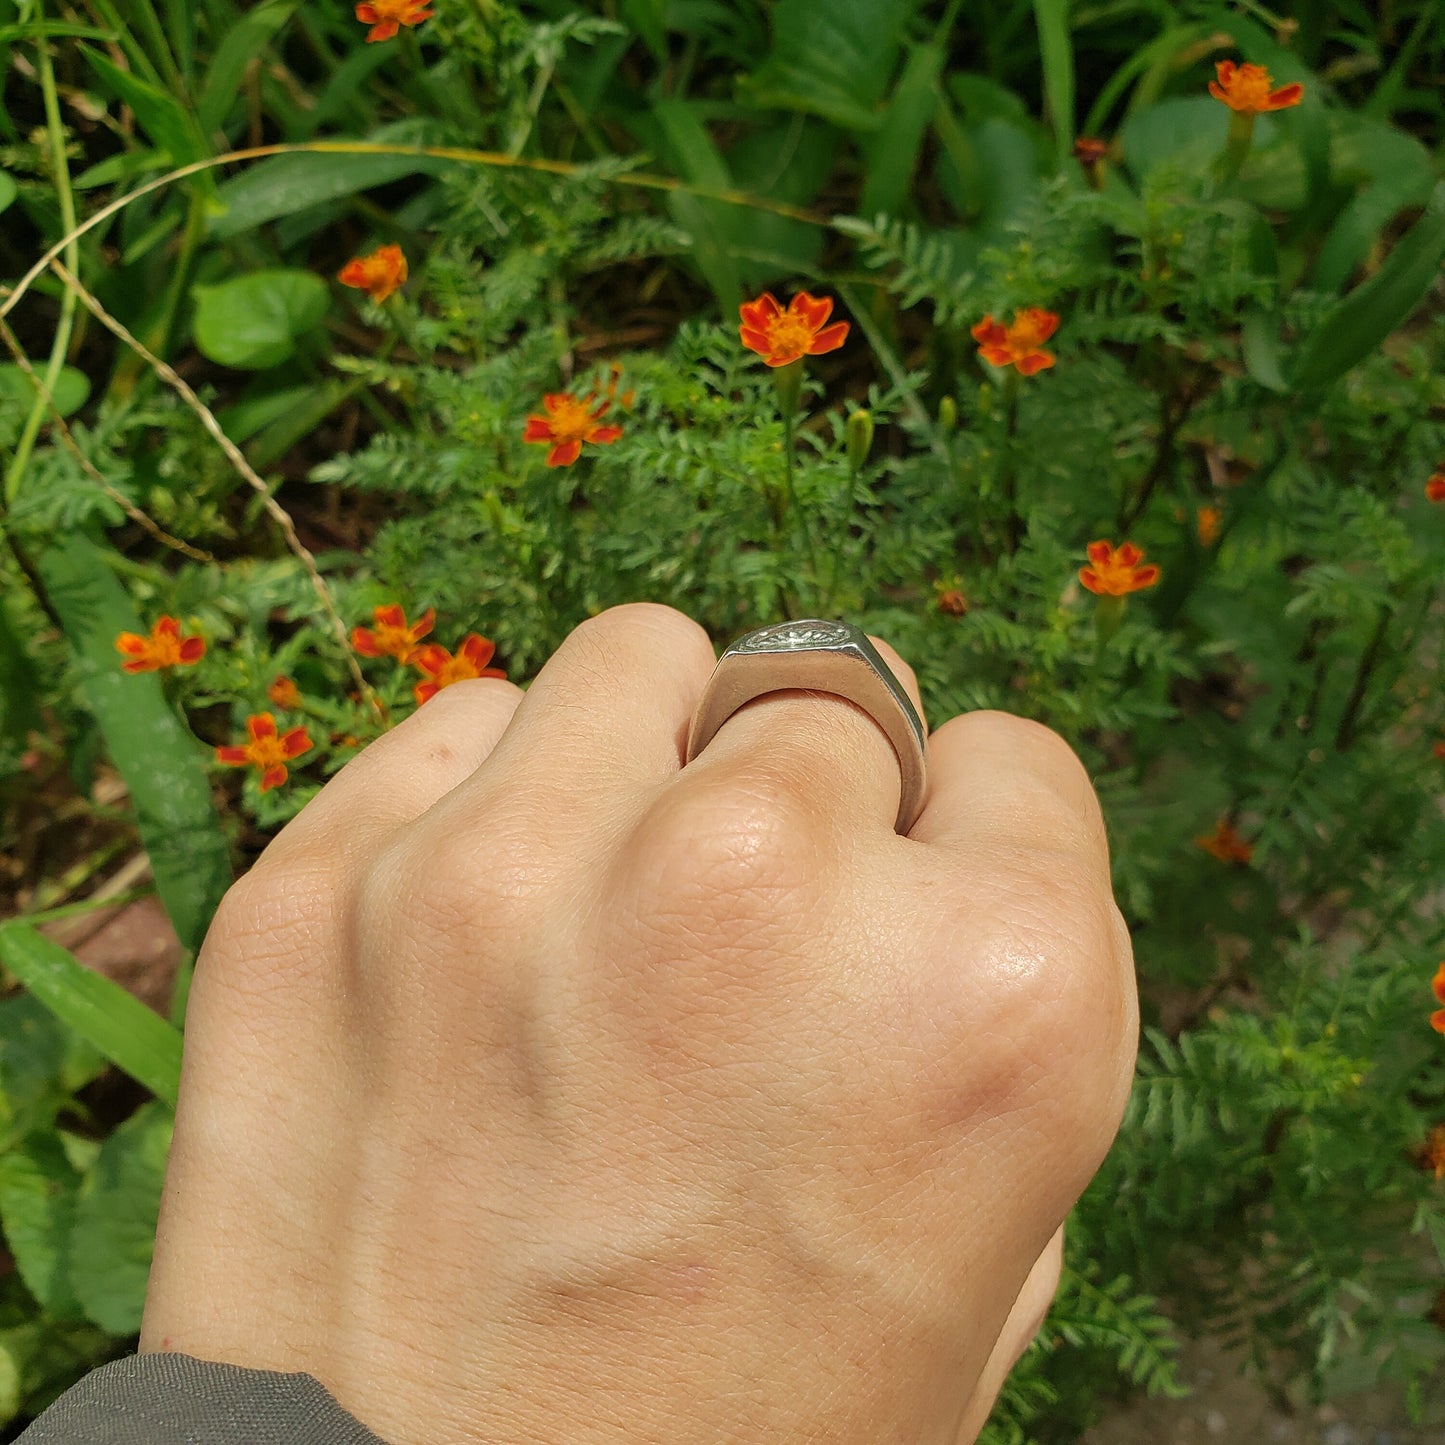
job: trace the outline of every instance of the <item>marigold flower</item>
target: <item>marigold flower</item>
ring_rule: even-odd
[[[549,443],[551,447],[545,460],[548,467],[569,466],[578,460],[583,442],[601,445],[610,444],[623,434],[623,428],[615,424],[601,425],[601,419],[613,405],[610,397],[605,397],[594,406],[596,392],[579,399],[571,393],[545,394],[542,400],[546,416],[528,415],[523,440],[530,443]]]
[[[217,761],[230,766],[254,766],[261,771],[260,791],[265,792],[285,782],[288,776],[287,762],[311,749],[313,745],[304,727],[296,727],[279,736],[274,716],[266,712],[249,716],[246,723],[249,739],[246,744],[220,746],[215,749]]]
[[[1073,157],[1086,166],[1096,165],[1107,157],[1109,143],[1099,138],[1082,136],[1075,140],[1072,150]]]
[[[367,43],[383,42],[394,37],[401,26],[414,27],[431,18],[433,13],[428,7],[430,0],[364,0],[355,7],[355,16],[357,20],[372,27],[366,37]]]
[[[1433,473],[1426,483],[1424,491],[1428,500],[1435,503],[1445,502],[1445,467]]]
[[[1197,508],[1197,531],[1200,544],[1205,547],[1211,546],[1217,539],[1220,531],[1222,514],[1219,508],[1207,505]]]
[[[1445,1177],[1445,1124],[1436,1124],[1430,1129],[1420,1156],[1420,1164],[1422,1168],[1433,1173],[1437,1181]]]
[[[970,330],[972,335],[979,344],[980,356],[993,365],[1001,367],[1013,365],[1026,377],[1055,365],[1055,356],[1041,347],[1057,330],[1060,319],[1058,315],[1038,307],[1028,307],[1015,312],[1013,323],[1007,326],[987,315]]]
[[[1087,551],[1092,566],[1080,568],[1079,579],[1087,589],[1099,595],[1117,597],[1150,587],[1158,581],[1161,569],[1156,565],[1140,566],[1144,551],[1128,541],[1116,550],[1108,540],[1097,540],[1088,544]]]
[[[195,635],[183,638],[178,620],[169,616],[162,616],[154,623],[148,636],[127,632],[119,633],[114,644],[116,650],[130,658],[123,665],[124,672],[133,674],[173,667],[193,665],[205,654],[206,644],[201,636]]]
[[[435,617],[435,608],[429,608],[413,623],[408,623],[404,609],[398,604],[389,604],[373,608],[375,627],[356,626],[351,633],[351,644],[354,650],[363,656],[370,657],[392,656],[402,663],[408,662],[416,650],[419,640],[431,631]]]
[[[958,617],[965,615],[969,609],[968,600],[962,590],[955,588],[950,588],[937,591],[936,600],[936,605],[939,611],[951,616]]]
[[[1439,964],[1432,985],[1432,990],[1436,999],[1440,1004],[1445,1005],[1445,960]],[[1445,1035],[1445,1006],[1432,1013],[1430,1020],[1431,1027]]]
[[[387,243],[365,257],[352,258],[339,272],[337,278],[343,285],[365,291],[372,301],[379,304],[385,301],[405,283],[409,273],[407,260],[400,246]]]
[[[787,366],[807,355],[819,355],[841,348],[849,332],[851,323],[840,322],[825,326],[834,304],[829,297],[816,298],[805,292],[796,293],[785,311],[769,291],[754,300],[740,305],[740,338],[743,345],[761,356],[769,367]]]
[[[1217,80],[1209,82],[1209,93],[1237,113],[1252,115],[1291,107],[1300,103],[1303,95],[1303,86],[1295,82],[1271,91],[1272,80],[1266,67],[1248,63],[1238,64],[1231,60],[1217,62]]]
[[[300,692],[294,680],[285,675],[278,675],[267,687],[267,698],[276,706],[287,709],[294,709],[301,706],[302,699]]]
[[[1229,820],[1220,820],[1213,834],[1196,837],[1194,841],[1196,845],[1222,862],[1248,864],[1252,857],[1252,845],[1243,839]]]
[[[440,644],[429,644],[417,650],[411,659],[413,664],[428,676],[428,680],[415,685],[414,693],[418,706],[424,703],[445,687],[465,679],[506,676],[504,670],[486,666],[495,652],[495,643],[471,632],[466,636],[454,655]]]

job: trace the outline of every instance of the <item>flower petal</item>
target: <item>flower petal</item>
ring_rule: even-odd
[[[1089,558],[1097,567],[1107,568],[1111,565],[1113,558],[1113,546],[1108,540],[1097,540],[1088,544],[1086,551]]]
[[[1160,566],[1150,564],[1136,569],[1131,580],[1131,590],[1141,590],[1153,585],[1158,581],[1160,574]]]
[[[286,782],[288,775],[288,771],[285,765],[280,762],[266,766],[262,773],[260,785],[260,791],[264,793]]]
[[[820,329],[826,322],[833,308],[833,299],[826,297],[816,298],[805,292],[800,292],[792,298],[789,307],[789,314],[800,318],[813,330]]]
[[[1055,366],[1055,358],[1053,354],[1046,351],[1039,350],[1030,353],[1017,360],[1016,365],[1020,373],[1026,376],[1032,376],[1045,369]]]
[[[291,729],[281,737],[280,743],[284,756],[289,759],[297,756],[301,753],[309,750],[314,747],[304,726]]]
[[[258,742],[273,739],[277,736],[277,728],[275,720],[272,714],[267,711],[258,715],[253,715],[247,718],[247,729],[253,741]]]
[[[236,745],[224,745],[215,748],[215,754],[218,761],[231,766],[246,765],[251,761],[247,747]]]
[[[616,425],[609,425],[590,428],[585,438],[586,441],[600,445],[610,444],[623,435],[623,427]]]
[[[552,448],[546,458],[546,465],[550,467],[569,466],[577,460],[581,451],[581,442],[575,439],[562,442]]]
[[[850,330],[850,322],[838,322],[819,331],[810,344],[808,350],[809,354],[816,355],[827,353],[837,349],[843,345]]]
[[[196,662],[204,655],[206,648],[205,640],[199,636],[193,636],[185,639],[181,642],[179,650],[180,661],[185,664],[192,664]]]

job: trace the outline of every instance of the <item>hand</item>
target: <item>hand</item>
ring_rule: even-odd
[[[140,1348],[316,1376],[360,1420],[394,1445],[470,1442],[828,1442],[949,1445],[973,1439],[1010,1364],[1032,1336],[1057,1282],[1059,1226],[1111,1143],[1130,1087],[1138,1023],[1129,937],[1111,897],[1104,826],[1088,777],[1070,748],[1047,728],[991,711],[956,716],[929,740],[930,795],[908,838],[894,834],[900,770],[883,730],[853,703],[827,694],[777,693],[749,702],[684,770],[686,730],[716,655],[703,629],[673,608],[632,603],[582,623],[525,691],[502,679],[455,683],[359,756],[285,829],[225,899],[201,953],[190,1001],[182,1089]],[[922,710],[911,671],[877,638],[875,643]]]

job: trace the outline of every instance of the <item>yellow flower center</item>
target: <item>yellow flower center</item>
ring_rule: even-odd
[[[569,396],[548,407],[548,419],[555,440],[559,442],[583,441],[596,424],[588,402]]]
[[[1267,106],[1270,93],[1270,74],[1264,67],[1244,63],[1236,71],[1229,89],[1230,104],[1237,110],[1264,110]]]
[[[434,679],[439,687],[444,687],[461,680],[476,678],[479,674],[471,660],[464,655],[460,654],[449,659],[437,672]]]
[[[279,736],[252,739],[247,748],[247,753],[253,763],[264,769],[277,764],[283,764],[288,761],[285,750]]]
[[[806,354],[815,334],[814,329],[806,320],[790,313],[784,313],[772,321],[767,331],[768,341],[774,357],[785,357],[789,360],[795,360]]]

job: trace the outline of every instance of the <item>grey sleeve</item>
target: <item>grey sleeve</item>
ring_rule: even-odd
[[[55,1401],[17,1438],[16,1445],[387,1445],[342,1408],[316,1378],[303,1373],[275,1373],[204,1361],[179,1353],[149,1353],[125,1357],[97,1368]]]

